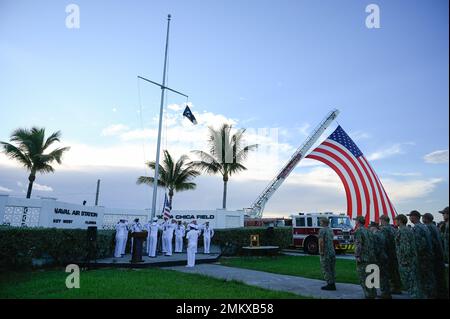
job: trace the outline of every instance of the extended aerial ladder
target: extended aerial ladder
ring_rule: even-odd
[[[306,154],[323,133],[332,122],[339,114],[339,110],[334,109],[324,118],[312,132],[305,141],[295,152],[287,163],[279,172],[252,204],[250,208],[245,208],[244,210],[250,217],[261,218],[266,204],[271,197],[281,185],[300,161],[306,156]]]

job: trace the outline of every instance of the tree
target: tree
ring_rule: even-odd
[[[30,198],[34,181],[35,181],[37,173],[54,173],[54,168],[50,165],[55,161],[59,164],[61,164],[63,154],[71,148],[69,147],[57,148],[47,154],[43,153],[53,144],[60,141],[61,133],[60,131],[55,132],[45,139],[45,128],[32,127],[31,130],[19,128],[14,131],[13,132],[10,137],[10,143],[4,142],[0,142],[3,147],[3,152],[9,157],[17,161],[25,167],[30,172],[29,179],[28,177],[29,183],[26,197]],[[15,143],[16,145],[10,144]]]
[[[201,174],[193,167],[187,155],[182,155],[175,163],[172,157],[168,151],[164,149],[164,157],[163,164],[159,166],[158,186],[166,187],[169,191],[169,202],[172,207],[172,200],[175,192],[179,192],[189,190],[195,190],[196,184],[190,181]],[[154,177],[140,176],[137,180],[137,184],[144,184],[153,185],[154,181]],[[146,163],[151,169],[155,170],[156,166],[156,162],[152,161]]]
[[[221,174],[223,179],[223,202],[222,207],[226,210],[227,190],[227,184],[230,176],[239,172],[247,169],[243,164],[248,155],[249,151],[256,149],[258,145],[256,144],[244,146],[244,138],[245,129],[241,129],[230,136],[232,128],[232,126],[228,124],[224,124],[218,129],[214,129],[213,127],[209,127],[209,137],[208,139],[209,153],[198,150],[193,151],[196,155],[200,157],[200,161],[194,161],[193,166],[209,174]]]

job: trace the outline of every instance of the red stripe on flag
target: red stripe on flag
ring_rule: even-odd
[[[379,212],[378,199],[373,181],[368,171],[361,158],[363,157],[359,157],[358,160],[360,163],[368,178],[369,182],[371,186],[372,191],[372,195],[374,203],[375,217],[376,220],[378,220],[379,216]]]
[[[334,149],[344,156],[344,157],[348,159],[355,169],[358,175],[362,185],[366,202],[366,216],[370,216],[370,197],[369,193],[364,177],[355,161],[353,156],[351,156],[346,152],[339,147],[334,144],[324,141],[322,144]]]
[[[357,216],[362,215],[362,202],[361,193],[355,177],[352,171],[348,165],[341,158],[335,154],[327,150],[323,149],[322,150],[319,145],[319,147],[314,150],[314,152],[322,153],[327,155],[335,160],[344,167],[351,179],[353,188],[354,188],[356,193],[357,211]]]
[[[309,154],[311,155],[305,156],[308,158],[315,159],[321,162],[322,162],[330,167],[337,173],[341,180],[344,185],[345,190],[346,194],[347,204],[347,215],[349,215],[352,219],[353,217],[352,211],[353,213],[352,205],[351,194],[349,186],[344,176],[340,170],[332,163],[328,160],[319,156]]]
[[[363,155],[362,157],[363,159],[367,165],[373,176],[374,176],[378,191],[378,192],[380,195],[380,199],[382,204],[383,210],[383,214],[385,214],[387,213],[387,209],[386,204],[384,200],[380,185],[377,176],[370,165],[367,161]],[[377,222],[378,222],[378,220],[374,220]]]

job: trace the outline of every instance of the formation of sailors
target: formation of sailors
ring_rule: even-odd
[[[143,225],[139,221],[139,219],[135,219],[133,223],[129,226],[128,221],[122,219],[115,225],[116,235],[116,241],[114,257],[119,258],[124,256],[129,233],[147,231],[146,254],[152,258],[156,258],[158,249],[164,256],[172,256],[173,252],[178,253],[182,253],[185,240],[187,241],[186,251],[187,253],[187,267],[193,267],[195,264],[195,254],[197,253],[198,239],[202,234],[203,238],[204,254],[210,254],[210,248],[211,240],[214,235],[214,229],[210,226],[208,221],[199,226],[196,220],[191,221],[189,224],[183,223],[180,220],[170,219],[165,216],[163,222],[158,223],[158,218],[154,217],[152,221]],[[133,238],[131,238],[131,251],[133,251]]]

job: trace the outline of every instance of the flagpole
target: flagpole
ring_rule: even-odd
[[[167,25],[166,41],[164,62],[163,75],[161,90],[161,98],[159,120],[159,124],[157,144],[155,172],[154,176],[153,191],[152,207],[151,218],[156,217],[156,211],[157,191],[159,176],[159,168],[160,146],[161,139],[162,121],[164,102],[164,95],[166,87],[166,71],[168,51],[169,32],[171,16],[169,13],[167,20],[168,20]]]

